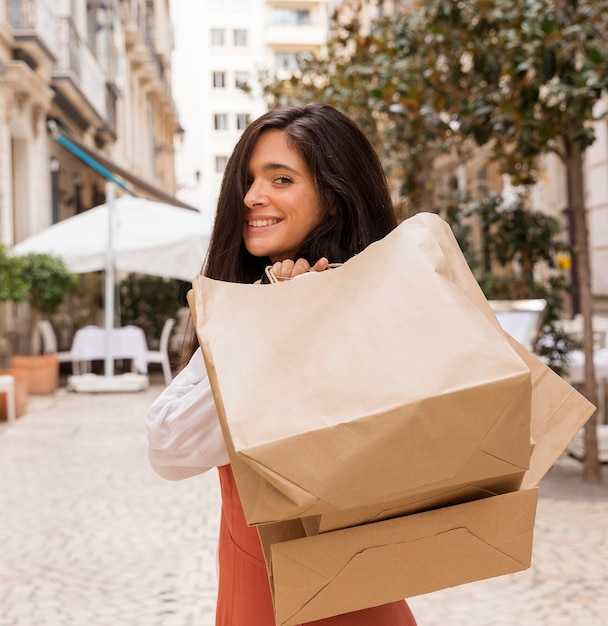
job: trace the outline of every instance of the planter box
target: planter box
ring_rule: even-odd
[[[0,375],[12,375],[15,381],[15,401],[16,417],[20,417],[25,414],[27,407],[27,403],[29,383],[29,376],[27,370],[17,369],[5,369],[0,371]],[[7,420],[6,395],[0,392],[0,420]]]
[[[28,374],[28,385],[30,394],[41,395],[53,394],[56,390],[58,386],[59,374],[59,363],[56,354],[32,355],[13,355],[11,362],[12,368],[17,369],[26,370]]]

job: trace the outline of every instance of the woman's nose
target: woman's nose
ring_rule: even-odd
[[[257,206],[263,206],[267,201],[267,197],[263,191],[262,187],[259,183],[253,182],[250,186],[244,198],[244,202],[247,207],[251,209]]]

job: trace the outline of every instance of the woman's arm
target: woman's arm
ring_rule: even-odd
[[[214,467],[227,464],[229,460],[217,415],[201,351],[199,348],[185,367],[149,408],[146,421],[148,433],[150,463],[156,472],[164,478],[171,480],[179,480],[202,473]]]

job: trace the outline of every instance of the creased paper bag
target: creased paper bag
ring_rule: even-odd
[[[515,340],[507,338],[530,367],[532,378],[531,432],[534,445],[530,465],[518,490],[390,519],[308,536],[302,520],[291,520],[257,526],[267,563],[277,626],[290,626],[474,581],[525,570],[532,562],[532,544],[539,482],[596,408],[571,386]],[[455,278],[461,289],[493,320],[493,314],[475,282]],[[452,265],[462,279],[467,275],[458,271],[459,260],[454,258]]]
[[[447,224],[431,214],[410,219],[339,268],[272,285],[243,285],[196,277],[189,299],[247,523],[254,524],[374,506],[381,510],[386,502],[422,500],[427,492],[452,494],[480,481],[489,486],[520,479],[530,460],[530,371],[494,323],[481,312],[456,284],[450,255],[460,253],[456,241],[446,236]]]
[[[269,573],[277,626],[293,626],[398,600],[448,587],[524,570],[531,565],[532,544],[538,489],[530,489],[488,497],[475,501],[306,537],[303,530],[297,528],[298,519],[257,526],[269,566]]]
[[[595,409],[586,399],[527,350],[503,333],[530,369],[532,380],[531,433],[534,444],[530,467],[525,473],[520,489],[502,492],[477,500],[407,515],[309,536],[304,527],[306,520],[293,520],[257,526],[267,561],[277,626],[290,626],[494,576],[521,571],[530,567],[538,483]],[[423,214],[416,217],[421,227],[429,226],[450,265],[452,282],[498,330],[502,330],[447,228],[436,228],[437,218]],[[347,515],[346,511],[321,516],[325,519]]]

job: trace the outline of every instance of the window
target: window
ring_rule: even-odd
[[[248,89],[250,81],[248,72],[238,71],[235,74],[235,87],[242,89]]]
[[[247,46],[247,29],[234,29],[234,46]]]
[[[240,130],[245,130],[249,124],[250,122],[250,115],[246,113],[239,113],[241,114],[237,114],[236,118],[237,124],[237,129]]]
[[[225,44],[224,29],[217,29],[213,28],[211,31],[211,46],[224,46]]]
[[[224,113],[220,113],[218,114],[214,114],[214,126],[215,130],[225,131],[228,130],[228,115]]]
[[[226,73],[222,71],[213,72],[213,88],[225,88],[226,84]]]
[[[220,156],[216,156],[215,159],[215,169],[216,173],[223,173],[225,169],[228,160],[227,156],[222,155]]]
[[[298,63],[296,53],[292,52],[277,52],[275,56],[275,68],[278,70],[285,70],[291,72],[297,71],[298,67]]]
[[[278,7],[274,7],[272,13],[272,20],[273,24],[282,25],[309,25],[311,22],[309,10],[301,10]]]

